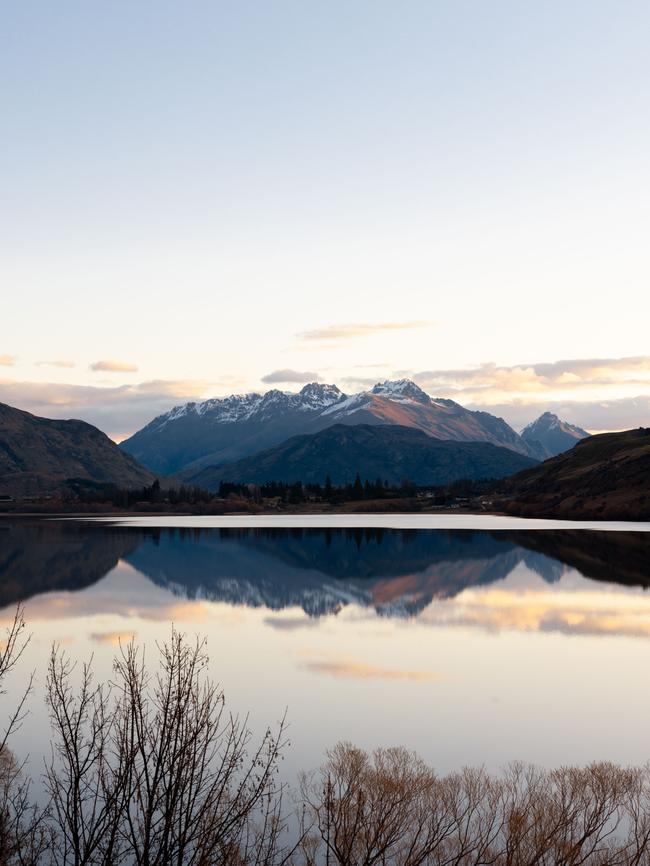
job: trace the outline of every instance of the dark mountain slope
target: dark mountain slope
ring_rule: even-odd
[[[41,418],[0,403],[0,493],[17,496],[50,493],[60,490],[66,479],[82,479],[103,483],[113,483],[121,487],[132,488],[152,483],[154,476],[135,461],[130,455],[123,453],[113,441],[98,429],[82,421],[72,420],[59,421]]]
[[[590,519],[650,519],[650,428],[640,428],[635,430],[592,436],[581,441],[569,451],[514,477],[507,485],[510,499],[500,505],[511,513],[532,516]]]
[[[391,425],[347,425],[337,424],[315,434],[294,437],[273,448],[235,462],[207,468],[190,479],[192,483],[214,490],[222,480],[252,483],[261,483],[271,480],[292,482],[299,479],[306,483],[323,483],[328,474],[334,484],[353,482],[357,471],[363,479],[382,478],[395,485],[406,479],[420,485],[443,485],[462,478],[505,477],[533,464],[531,459],[488,443],[462,442],[435,439],[416,429]]]

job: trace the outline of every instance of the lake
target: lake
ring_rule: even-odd
[[[650,652],[650,541],[647,524],[581,524],[456,515],[424,520],[418,516],[294,518],[280,520],[271,518],[133,518],[122,521],[0,519],[0,600],[3,622],[9,622],[17,602],[23,602],[31,641],[0,702],[7,713],[31,669],[36,672],[36,687],[29,703],[30,713],[13,743],[16,753],[29,753],[36,774],[50,743],[42,690],[50,644],[58,641],[75,659],[93,658],[98,678],[110,678],[111,659],[120,641],[134,637],[149,647],[169,636],[172,621],[184,633],[207,635],[212,675],[222,684],[231,710],[249,714],[256,731],[288,714],[291,744],[284,761],[287,774],[319,765],[327,748],[343,738],[365,747],[400,744],[416,750],[441,772],[479,763],[495,770],[514,759],[550,766],[604,759],[639,765],[650,759],[650,692],[647,687]]]

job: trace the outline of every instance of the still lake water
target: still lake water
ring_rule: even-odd
[[[416,750],[442,772],[477,763],[495,770],[515,758],[548,766],[604,759],[637,764],[650,760],[650,536],[647,525],[609,524],[596,530],[573,524],[459,516],[432,522],[413,517],[358,517],[302,519],[303,526],[288,528],[271,519],[131,519],[118,526],[107,522],[0,520],[0,602],[3,625],[21,600],[32,640],[0,703],[6,714],[30,670],[36,670],[37,683],[27,720],[12,744],[18,754],[30,753],[34,773],[38,773],[50,743],[42,689],[51,642],[60,642],[75,659],[93,658],[98,677],[108,678],[117,642],[134,636],[148,646],[168,636],[172,622],[182,631],[207,635],[212,675],[222,684],[231,710],[249,713],[255,731],[288,714],[291,743],[285,762],[287,775],[319,765],[325,749],[343,738],[365,747],[400,744]]]

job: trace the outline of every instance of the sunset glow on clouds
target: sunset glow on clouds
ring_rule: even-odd
[[[281,367],[249,380],[228,375],[219,380],[152,380],[126,383],[80,384],[65,382],[65,374],[74,362],[50,362],[65,371],[61,382],[18,380],[0,377],[0,400],[38,415],[60,418],[76,417],[93,423],[117,439],[124,438],[173,406],[184,402],[251,390],[264,391],[272,387],[295,391],[308,382],[325,382],[338,385],[346,394],[368,389],[377,382],[389,378],[411,378],[432,397],[450,398],[470,408],[484,409],[505,418],[518,429],[545,410],[554,411],[563,418],[591,431],[623,429],[650,425],[650,356],[576,359],[505,366],[489,363],[467,368],[428,370],[393,369],[388,365],[370,365],[346,369],[334,368],[301,370]],[[104,371],[117,373],[130,365],[120,362],[102,362]]]

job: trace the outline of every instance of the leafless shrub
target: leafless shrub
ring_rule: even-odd
[[[26,762],[18,762],[9,746],[10,739],[20,727],[26,715],[26,702],[32,690],[33,676],[31,674],[0,736],[0,865],[7,866],[11,864],[24,864],[30,866],[38,862],[46,848],[46,829],[43,821],[44,815],[30,800],[30,781],[24,771]],[[26,631],[22,607],[18,606],[0,647],[0,694],[6,694],[5,680],[19,662],[29,641]]]
[[[326,858],[342,864],[388,862],[410,866],[420,863],[439,832],[436,818],[428,808],[429,794],[436,784],[435,776],[416,755],[401,748],[379,749],[371,756],[348,743],[341,743],[328,753],[328,759],[318,778],[303,776],[301,786],[302,794],[312,817],[315,831],[325,849]],[[312,832],[303,848],[303,855],[307,863],[317,862],[319,845]]]
[[[174,630],[169,642],[159,647],[159,668],[151,675],[142,652],[132,642],[121,649],[114,663],[114,680],[108,688],[94,685],[90,665],[83,666],[80,685],[73,687],[74,666],[61,650],[53,649],[48,674],[48,701],[56,745],[46,773],[54,817],[52,858],[56,864],[114,864],[126,861],[149,866],[227,864],[256,864],[270,866],[287,861],[281,788],[276,771],[286,739],[284,720],[275,732],[268,728],[259,745],[251,751],[252,734],[247,722],[227,713],[223,693],[208,677],[204,641],[191,644]]]
[[[650,863],[650,779],[647,770],[627,770],[608,763],[546,771],[515,763],[497,778],[479,769],[468,769],[439,778],[413,754],[399,749],[380,750],[370,755],[347,744],[338,744],[317,776],[302,777],[302,794],[312,818],[311,833],[306,836],[301,849],[304,865],[371,866],[375,864],[402,866],[585,866],[633,866]]]
[[[45,786],[51,801],[44,812],[30,804],[29,781],[7,746],[8,737],[21,725],[30,682],[0,741],[0,866],[122,866],[360,866],[650,866],[650,766],[629,770],[609,763],[545,770],[515,763],[497,776],[472,768],[440,777],[414,753],[398,747],[368,752],[344,742],[332,748],[319,772],[301,776],[295,824],[289,832],[278,768],[286,742],[284,720],[255,744],[247,721],[228,713],[222,691],[208,676],[205,642],[190,642],[174,630],[169,641],[158,648],[158,663],[151,667],[133,642],[119,648],[110,684],[95,683],[91,663],[77,668],[64,652],[52,649],[46,686],[54,748],[45,772]],[[24,621],[19,610],[0,652],[0,688],[25,648]]]

